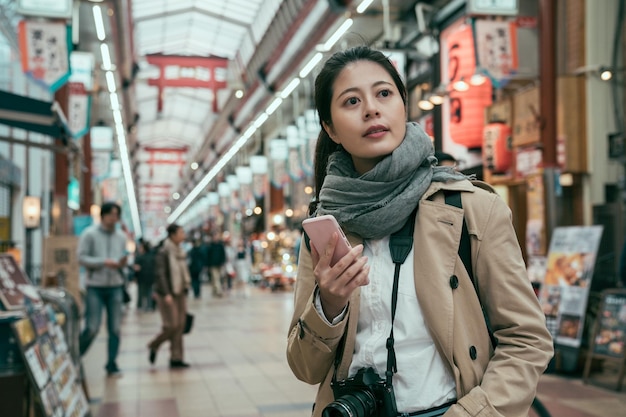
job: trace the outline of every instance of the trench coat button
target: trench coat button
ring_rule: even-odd
[[[476,346],[471,346],[469,350],[470,357],[472,360],[476,360],[477,356],[477,351],[475,347]]]
[[[450,285],[452,289],[456,289],[459,285],[459,281],[457,276],[456,275],[452,275],[450,278]]]

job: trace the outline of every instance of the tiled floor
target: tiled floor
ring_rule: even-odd
[[[286,332],[292,311],[292,292],[270,292],[253,288],[248,299],[233,297],[212,300],[207,287],[203,287],[206,295],[200,300],[190,299],[189,308],[195,315],[194,329],[185,339],[185,359],[193,366],[184,370],[169,370],[169,345],[162,346],[155,365],[149,365],[146,345],[151,337],[158,332],[160,325],[159,313],[139,313],[132,306],[124,317],[121,351],[117,362],[123,371],[122,378],[107,378],[104,369],[106,346],[106,332],[104,328],[83,360],[93,417],[308,417],[316,388],[300,382],[292,374],[285,360]],[[541,381],[538,395],[554,417],[585,417],[626,416],[626,393],[584,384],[578,379],[546,374]],[[599,376],[614,382],[618,377],[610,371]]]

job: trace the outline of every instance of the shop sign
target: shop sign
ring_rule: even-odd
[[[72,17],[72,12],[73,0],[17,0],[17,6],[16,10],[18,14],[39,17],[64,18],[68,19]]]
[[[80,186],[79,182],[75,177],[71,177],[69,181],[68,188],[68,195],[67,204],[70,209],[75,210],[80,209]]]
[[[513,16],[518,14],[518,0],[468,0],[467,5],[467,15],[473,15],[477,14],[482,15],[496,15]]]
[[[18,35],[22,60],[22,70],[29,76],[47,88],[53,93],[66,83],[70,75],[69,50],[71,43],[71,27],[62,22],[23,20],[18,24]]]
[[[112,151],[114,146],[113,137],[113,130],[111,127],[103,126],[93,126],[90,131],[91,147],[92,151]]]
[[[522,179],[532,174],[539,172],[542,162],[542,151],[538,148],[519,148],[515,150],[516,156],[516,163],[515,167],[516,178]]]

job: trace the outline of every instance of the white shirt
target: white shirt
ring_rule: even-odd
[[[424,410],[444,404],[456,398],[455,381],[438,352],[427,328],[417,299],[413,274],[413,247],[400,269],[397,304],[394,325],[394,343],[398,371],[393,377],[393,384],[398,413]],[[349,371],[350,378],[361,368],[373,367],[383,379],[387,364],[387,355],[386,342],[391,330],[391,301],[395,266],[392,261],[389,246],[389,236],[379,240],[365,240],[363,255],[368,257],[370,268],[370,284],[361,288],[361,300],[354,355]],[[324,317],[318,295],[316,301],[318,311]],[[344,318],[345,312],[332,321],[336,323]]]

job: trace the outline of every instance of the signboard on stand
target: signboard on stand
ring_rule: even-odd
[[[43,308],[33,309],[23,318],[11,324],[16,337],[30,378],[32,382],[33,391],[41,408],[42,415],[54,417],[70,416],[75,417],[83,417],[91,415],[88,402],[81,386],[79,374],[71,358],[62,328],[56,320],[55,311],[48,304]]]
[[[616,390],[621,391],[622,382],[626,365],[626,290],[621,289],[617,290],[605,290],[602,294],[601,304],[597,315],[590,345],[590,352],[587,357],[582,381],[586,382],[589,378],[591,363],[594,358],[600,358],[618,363],[619,368],[617,385]]]

